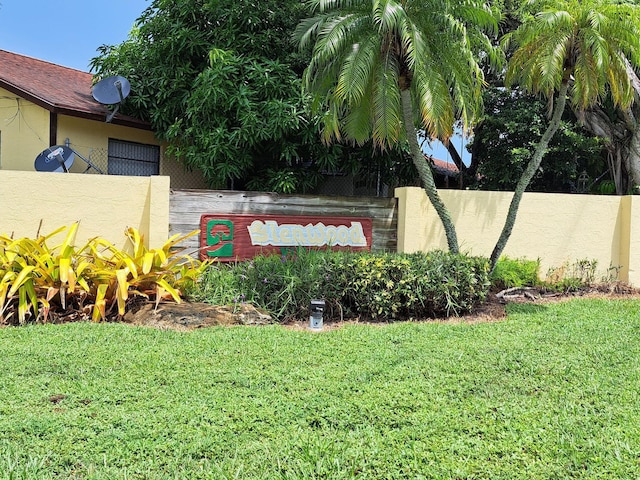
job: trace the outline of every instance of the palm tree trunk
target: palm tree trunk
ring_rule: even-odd
[[[558,96],[553,113],[552,118],[547,128],[537,146],[532,157],[517,184],[512,198],[503,229],[490,257],[490,264],[491,272],[495,267],[497,262],[505,247],[514,227],[519,206],[523,194],[534,175],[537,171],[546,152],[550,141],[559,127],[566,102],[566,97],[568,89],[568,81],[564,81],[559,89]]]
[[[424,189],[430,201],[437,213],[442,223],[450,252],[455,254],[459,253],[459,249],[456,231],[452,220],[447,208],[438,194],[432,172],[420,148],[417,138],[417,133],[414,123],[414,112],[412,106],[411,95],[409,89],[403,89],[401,92],[401,99],[403,114],[403,119],[405,130],[409,144],[412,159],[422,181]]]

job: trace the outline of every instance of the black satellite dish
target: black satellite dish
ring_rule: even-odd
[[[35,170],[42,172],[63,172],[67,173],[73,164],[75,157],[75,152],[67,146],[58,145],[47,148],[36,157],[34,164]]]
[[[129,81],[125,78],[121,76],[110,76],[98,82],[92,89],[92,94],[95,100],[104,105],[115,105],[115,109],[108,115],[106,121],[110,122],[118,111],[120,105],[129,94],[131,90]]]
[[[87,164],[84,174],[92,168],[101,174],[105,173],[89,160],[66,145],[58,145],[47,148],[36,157],[34,164],[35,170],[41,172],[63,172],[68,173],[77,156]]]

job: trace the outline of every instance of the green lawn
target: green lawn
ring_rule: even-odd
[[[175,479],[452,478],[465,479],[636,478],[640,477],[640,301],[579,300],[561,304],[513,306],[504,322],[470,325],[426,323],[407,323],[377,326],[355,325],[320,333],[287,330],[280,326],[221,328],[184,333],[138,328],[116,324],[74,324],[0,329],[0,479]]]

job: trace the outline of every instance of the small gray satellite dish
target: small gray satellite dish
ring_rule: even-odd
[[[34,164],[35,170],[42,172],[63,172],[67,173],[73,164],[75,157],[75,153],[71,148],[60,145],[47,148],[36,157]]]
[[[125,78],[121,76],[111,76],[100,81],[93,87],[92,94],[95,100],[104,105],[115,105],[115,109],[108,115],[106,121],[110,122],[118,111],[120,105],[129,94],[131,90],[129,81]]]
[[[93,87],[92,94],[95,100],[106,105],[112,105],[122,102],[130,93],[130,83],[126,78],[119,76],[111,76],[100,81]]]

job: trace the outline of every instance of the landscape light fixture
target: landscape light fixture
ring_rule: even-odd
[[[325,309],[325,301],[321,299],[312,299],[310,302],[310,323],[309,328],[313,330],[322,330],[323,326],[323,313]]]

